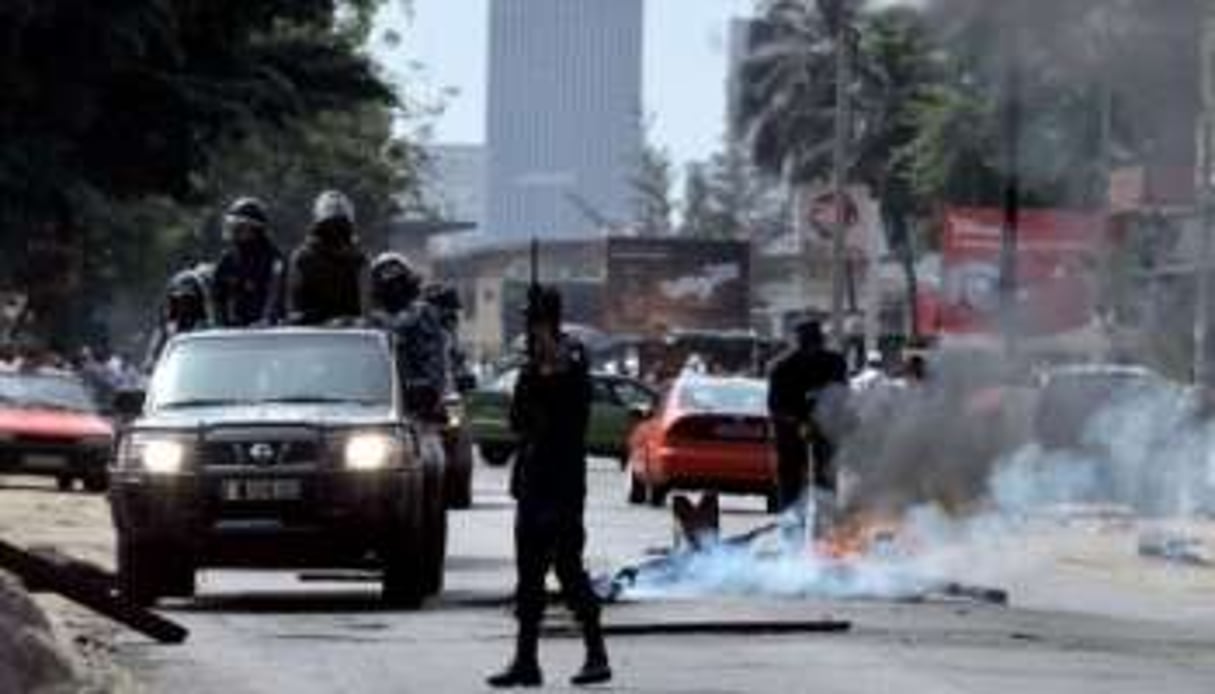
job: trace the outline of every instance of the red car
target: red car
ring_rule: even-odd
[[[90,391],[79,378],[66,372],[40,370],[36,371],[0,371],[0,473],[55,477],[61,490],[69,490],[78,478],[87,491],[103,492],[108,486],[107,466],[115,433],[109,421],[99,414]]]
[[[678,379],[661,402],[659,410],[653,413],[636,428],[630,440],[629,473],[629,502],[661,506],[672,489],[703,490],[762,495],[767,499],[770,510],[776,507],[777,473],[770,421],[767,412],[767,386],[764,381],[742,378],[691,376]]]

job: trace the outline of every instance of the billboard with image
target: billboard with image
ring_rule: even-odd
[[[750,321],[750,244],[745,242],[670,238],[611,238],[607,248],[607,285],[605,303],[605,327],[613,333],[657,334],[676,329],[727,330],[749,328]]]
[[[1051,335],[1082,328],[1092,320],[1098,296],[1097,262],[1106,227],[1103,215],[1087,212],[1054,210],[1024,210],[1020,213],[1017,248],[1017,292],[1012,318],[1014,328],[1022,335]],[[947,209],[942,239],[942,273],[933,324],[926,327],[942,334],[992,333],[1000,331],[1000,261],[1004,218],[1000,208],[957,208]]]

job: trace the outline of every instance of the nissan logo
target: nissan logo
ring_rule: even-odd
[[[250,458],[255,464],[265,465],[273,463],[276,456],[275,448],[271,444],[265,443],[257,443],[249,446],[248,453]]]

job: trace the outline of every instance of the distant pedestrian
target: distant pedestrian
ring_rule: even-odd
[[[517,581],[516,610],[519,628],[514,659],[504,671],[487,679],[491,687],[541,686],[543,679],[537,655],[540,627],[546,604],[546,575],[554,567],[567,602],[582,626],[586,652],[583,666],[570,681],[577,686],[609,681],[612,676],[600,622],[600,606],[582,562],[586,535],[584,522],[587,464],[586,438],[592,394],[588,357],[582,344],[561,332],[561,296],[553,289],[541,289],[529,303],[526,319],[532,348],[518,378],[512,403],[511,422],[521,444],[511,479],[511,491],[516,500],[515,539]]]
[[[291,256],[288,273],[288,320],[296,325],[322,325],[333,321],[361,319],[369,302],[369,282],[367,258],[357,244],[355,209],[352,202],[340,191],[327,191],[318,196],[313,209],[313,224],[305,241]]]
[[[808,321],[797,327],[796,345],[777,359],[769,375],[769,412],[773,421],[778,462],[778,482],[780,506],[784,511],[804,500],[808,481],[812,479],[816,501],[826,503],[834,499],[836,484],[834,465],[835,444],[814,421],[816,399],[831,386],[846,388],[848,382],[847,363],[841,354],[827,349],[821,325],[818,321]],[[813,476],[809,474],[810,452],[813,451]]]
[[[240,327],[255,325],[273,325],[282,319],[284,311],[284,295],[286,276],[286,261],[270,236],[268,211],[265,204],[255,198],[246,197],[236,200],[227,210],[224,217],[224,230],[229,246],[222,254],[215,268],[212,292],[216,322],[219,326]]]

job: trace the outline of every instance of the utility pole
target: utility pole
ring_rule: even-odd
[[[1212,173],[1211,132],[1211,116],[1209,104],[1204,104],[1200,127],[1202,131],[1201,141],[1199,185],[1197,192],[1201,221],[1199,255],[1197,266],[1197,284],[1194,331],[1194,380],[1205,400],[1209,400],[1211,381],[1211,361],[1209,357],[1211,297],[1212,211],[1211,179]]]
[[[836,66],[832,181],[834,210],[831,265],[832,295],[831,331],[837,347],[842,348],[846,345],[845,324],[845,306],[848,278],[847,257],[847,217],[846,212],[848,161],[851,136],[852,107],[849,93],[852,79],[852,35],[853,29],[848,19],[847,0],[819,0],[820,13],[827,21],[833,35]]]
[[[1004,172],[1003,209],[1000,262],[1000,320],[1006,358],[1012,360],[1017,352],[1018,314],[1018,253],[1020,218],[1020,188],[1019,153],[1022,110],[1021,102],[1020,23],[1017,13],[1017,3],[1008,2],[1004,6],[1006,10],[1001,56],[1003,64],[1002,109],[1003,166]]]
[[[1215,9],[1205,9],[1203,18],[1201,54],[1204,58],[1201,76],[1200,94],[1202,100],[1200,124],[1200,168],[1197,195],[1201,220],[1199,257],[1197,265],[1197,290],[1194,332],[1194,378],[1204,406],[1215,405],[1212,390],[1212,365],[1210,357],[1212,293],[1212,252],[1215,248],[1212,237],[1215,199],[1212,194],[1212,175],[1215,171],[1212,136],[1215,125],[1215,68],[1210,62],[1215,55]]]

